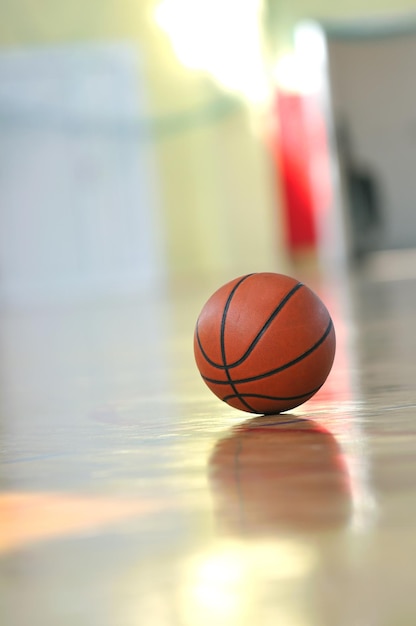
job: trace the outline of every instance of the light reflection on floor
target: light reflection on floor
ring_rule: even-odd
[[[319,286],[334,319],[338,338],[337,360],[327,384],[312,400],[288,414],[263,418],[236,411],[214,398],[199,378],[192,357],[193,323],[207,294],[202,287],[185,296],[171,288],[168,300],[109,302],[2,313],[0,372],[1,401],[0,590],[2,622],[8,626],[115,626],[204,626],[212,623],[243,626],[254,623],[293,626],[410,625],[416,623],[412,553],[414,549],[416,445],[415,355],[416,337],[413,326],[416,292],[414,280],[376,280],[367,273],[344,284]]]

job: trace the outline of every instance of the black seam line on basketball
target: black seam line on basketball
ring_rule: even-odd
[[[291,298],[304,284],[299,282],[292,288],[280,302],[278,306],[276,307],[245,352],[238,360],[225,366],[217,363],[209,358],[203,349],[199,336],[198,323],[196,330],[196,336],[198,344],[203,356],[209,364],[218,369],[234,368],[240,365],[249,355],[255,347],[272,322]]]
[[[196,329],[196,337],[199,348],[203,356],[208,363],[216,368],[225,369],[224,365],[218,364],[214,361],[209,358],[202,345],[199,334],[199,320],[197,320]],[[229,304],[238,286],[248,278],[254,274],[252,273],[242,277],[234,287],[230,293],[227,299],[225,307],[229,308]],[[224,310],[223,313],[224,316]]]
[[[238,398],[242,404],[244,406],[250,411],[255,411],[255,409],[249,405],[249,403],[240,397],[239,393],[230,375],[228,367],[226,362],[225,343],[225,326],[227,314],[232,300],[235,293],[240,285],[248,278],[253,274],[249,274],[241,278],[233,288],[230,293],[227,299],[222,315],[220,331],[220,340],[221,354],[223,362],[223,366],[230,386],[234,393],[236,398]]]
[[[315,394],[322,386],[321,384],[320,386],[310,391],[303,394],[292,396],[287,396],[283,397],[273,396],[263,394],[249,393],[240,393],[238,397],[242,397],[246,398],[247,397],[259,399],[275,400],[276,401],[295,400],[300,399]],[[221,399],[226,402],[231,399],[237,396],[230,394]]]
[[[252,382],[263,379],[285,370],[298,363],[315,351],[325,340],[328,336],[333,327],[332,319],[330,319],[327,329],[319,340],[310,348],[299,356],[279,367],[255,376],[234,380],[233,383],[236,384]],[[208,378],[209,377],[201,376],[207,382],[208,382],[220,385],[230,384],[229,380],[226,381]]]

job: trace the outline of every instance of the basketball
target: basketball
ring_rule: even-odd
[[[197,320],[194,336],[194,351],[196,363],[202,378],[211,391],[223,401],[235,408],[252,413],[271,414],[289,410],[307,401],[321,388],[327,378],[333,363],[335,352],[335,333],[331,316],[321,299],[308,287],[294,278],[280,274],[264,272],[250,274],[236,278],[222,286],[208,299]]]

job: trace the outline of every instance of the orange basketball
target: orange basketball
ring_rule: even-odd
[[[212,392],[229,405],[248,412],[270,414],[289,410],[301,404],[312,397],[324,383],[332,367],[335,351],[335,331],[327,308],[314,292],[296,279],[276,273],[254,273],[237,278],[219,288],[209,299],[204,306],[197,321],[194,337],[194,351],[197,366],[203,379]]]

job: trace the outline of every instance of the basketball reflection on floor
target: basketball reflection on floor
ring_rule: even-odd
[[[352,512],[350,483],[344,456],[334,436],[327,430],[313,421],[286,414],[251,419],[231,430],[229,434],[217,442],[209,462],[210,483],[213,491],[215,513],[221,530],[231,534],[252,536],[271,535],[281,531],[315,531],[338,528],[348,524]]]

